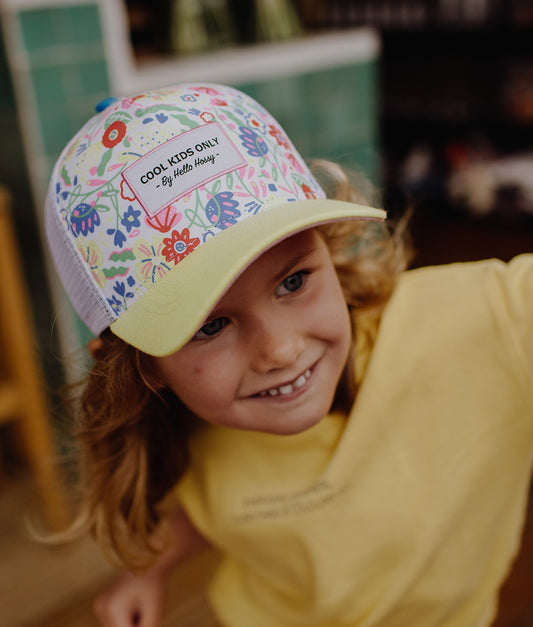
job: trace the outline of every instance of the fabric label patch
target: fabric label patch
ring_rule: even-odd
[[[247,163],[217,122],[203,125],[179,135],[152,150],[124,170],[123,177],[148,215],[152,217],[174,201],[216,178],[243,166]]]

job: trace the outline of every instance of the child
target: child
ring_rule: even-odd
[[[234,89],[218,85],[184,85],[115,101],[93,118],[66,148],[55,166],[46,207],[46,223],[52,256],[72,302],[96,337],[89,345],[95,361],[81,399],[82,419],[78,429],[87,488],[80,526],[90,529],[105,550],[131,569],[95,603],[98,616],[104,626],[159,625],[165,583],[174,565],[209,543],[224,555],[209,594],[219,624],[232,627],[353,626],[488,627],[496,613],[498,591],[517,550],[527,500],[533,448],[533,255],[523,255],[508,265],[494,261],[404,272],[406,254],[398,236],[388,236],[383,211],[360,205],[339,168],[319,163],[328,198],[276,121],[252,99]],[[176,495],[177,507],[169,507],[169,495]]]

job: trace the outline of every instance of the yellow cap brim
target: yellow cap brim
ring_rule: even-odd
[[[298,201],[272,208],[221,231],[201,245],[176,265],[133,305],[111,324],[111,331],[128,343],[153,356],[163,356],[171,354],[180,348],[194,335],[213,307],[242,272],[265,251],[284,239],[302,230],[335,221],[353,219],[384,220],[386,215],[383,210],[335,200],[321,199]]]

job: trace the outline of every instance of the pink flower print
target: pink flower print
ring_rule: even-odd
[[[138,279],[142,284],[149,285],[154,283],[171,269],[161,258],[161,251],[163,247],[163,242],[156,237],[151,244],[143,239],[137,240],[133,248],[133,253],[138,262],[135,266],[135,273]]]
[[[228,106],[228,103],[224,100],[221,98],[214,98],[210,100],[210,104],[214,105],[215,106]]]
[[[146,222],[149,226],[163,233],[167,233],[181,220],[182,214],[175,209],[173,205],[170,205],[152,217],[147,217]]]
[[[93,278],[99,287],[103,287],[105,284],[106,278],[104,273],[101,268],[103,261],[103,255],[97,244],[93,240],[88,243],[84,240],[80,240],[77,247],[89,270]]]
[[[176,230],[172,231],[170,238],[164,238],[163,241],[164,246],[162,253],[168,263],[169,262],[174,261],[175,266],[176,265],[196,248],[200,243],[200,238],[191,238],[189,228],[184,228],[181,232]]]
[[[292,153],[286,153],[286,157],[291,163],[294,169],[296,169],[299,173],[303,174],[305,172],[304,171],[300,164],[297,160]]]
[[[131,201],[137,200],[133,192],[125,180],[126,179],[123,179],[120,184],[120,194],[123,199]]]

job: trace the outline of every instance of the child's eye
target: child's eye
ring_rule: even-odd
[[[224,317],[220,317],[212,320],[203,325],[195,335],[193,339],[204,339],[208,337],[212,337],[221,331],[229,322],[228,318]]]
[[[290,293],[296,292],[301,289],[305,282],[305,278],[308,273],[309,272],[302,270],[296,272],[289,276],[280,283],[276,290],[276,295],[281,296]]]

